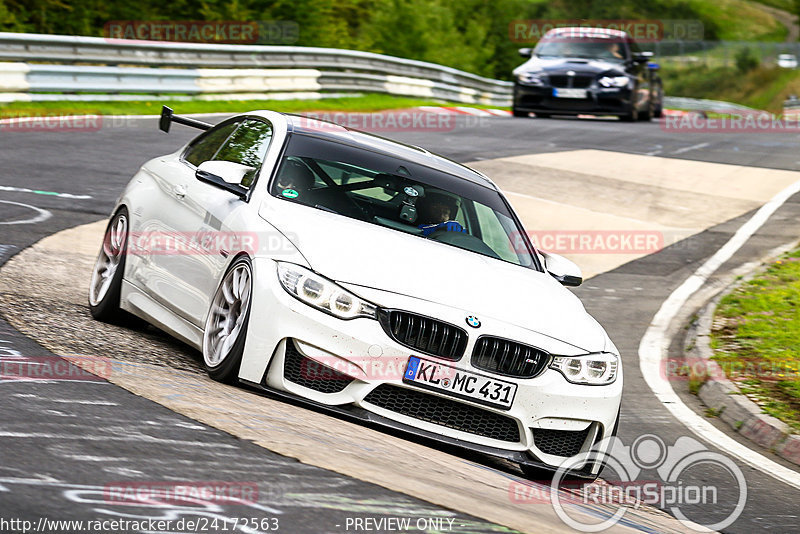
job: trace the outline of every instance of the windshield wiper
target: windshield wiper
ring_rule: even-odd
[[[340,213],[326,206],[321,205],[317,203],[314,207],[321,210],[336,214],[341,215]]]

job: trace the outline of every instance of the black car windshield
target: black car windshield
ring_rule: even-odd
[[[500,194],[493,189],[415,162],[309,135],[295,133],[291,135],[278,169],[270,185],[270,195],[390,229],[433,240],[483,255],[526,267],[537,268],[529,243]]]
[[[540,57],[570,57],[575,58],[598,59],[609,61],[623,61],[627,59],[627,46],[619,39],[560,39],[556,40],[541,41],[535,48],[534,53]]]

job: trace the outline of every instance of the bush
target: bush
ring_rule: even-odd
[[[737,70],[741,73],[746,73],[758,67],[760,63],[759,59],[755,54],[752,49],[748,47],[745,47],[738,50],[735,55],[735,62]]]

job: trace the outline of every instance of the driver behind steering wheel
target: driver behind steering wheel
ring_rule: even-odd
[[[418,199],[416,204],[418,216],[417,221],[421,223],[417,226],[422,230],[422,235],[427,237],[437,231],[450,231],[467,233],[462,225],[453,219],[457,212],[457,201],[453,198],[443,194],[434,192],[430,192]]]

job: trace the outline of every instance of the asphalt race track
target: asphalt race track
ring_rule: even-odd
[[[239,517],[278,517],[284,532],[343,532],[354,515],[388,519],[400,516],[454,522],[453,532],[502,532],[506,529],[462,511],[452,511],[407,491],[402,493],[291,459],[209,426],[100,380],[63,383],[2,381],[0,403],[4,416],[0,428],[0,509],[18,517],[63,519],[96,517],[109,484],[135,476],[149,480],[207,480],[270,481],[256,505],[228,505],[188,510],[185,503],[156,507],[156,516],[202,514],[224,521]],[[0,181],[0,265],[47,235],[106,218],[125,182],[145,160],[177,148],[196,133],[178,126],[167,136],[157,130],[155,119],[121,119],[108,120],[100,131],[21,131],[0,129],[2,174]],[[476,118],[465,117],[451,131],[401,131],[380,133],[462,161],[492,168],[515,156],[564,153],[589,149],[626,154],[652,158],[654,166],[667,159],[774,169],[781,180],[792,179],[786,171],[800,170],[797,133],[677,133],[664,130],[658,122],[626,124],[613,120]],[[619,436],[627,445],[650,433],[669,446],[685,436],[716,450],[670,414],[647,386],[639,368],[639,344],[651,320],[667,297],[746,222],[760,202],[740,199],[725,206],[711,203],[706,210],[716,214],[662,251],[591,271],[599,273],[575,290],[589,310],[607,330],[624,357],[626,382]],[[740,517],[725,532],[800,532],[800,489],[776,480],[770,474],[736,461],[747,481],[746,504]],[[0,272],[0,314],[47,346],[80,347],[87,337],[118,335],[105,329],[79,330],[69,318],[64,329],[46,330],[37,321],[56,303],[25,298],[21,291],[5,286]],[[742,265],[762,258],[774,249],[799,239],[800,195],[787,201],[747,243],[712,276],[709,285],[720,284]],[[157,343],[171,356],[155,356],[148,362],[196,372],[197,360],[187,348],[149,329],[138,329],[128,336],[108,338],[103,350],[117,351],[106,357],[124,359],[138,337]],[[50,352],[0,319],[0,359],[20,355],[46,356]],[[718,504],[685,504],[679,508],[691,520],[708,524],[725,518],[732,511],[738,492],[721,491]],[[716,469],[700,467],[690,478],[697,484],[731,488],[730,477]],[[512,468],[472,458],[464,460],[513,480],[517,475]],[[686,404],[702,415],[705,410],[678,380],[672,385]],[[77,317],[89,315],[86,306],[67,300],[57,312]],[[637,516],[626,525],[635,529],[658,532],[658,528]],[[114,515],[153,516],[153,510],[113,508]],[[640,196],[607,200],[606,213],[614,204],[647,202]],[[78,284],[52,271],[52,286]],[[571,187],[563,193],[580,201],[581,189]],[[760,450],[770,461],[790,465],[768,451]],[[682,340],[676,337],[670,356],[680,353]],[[451,493],[459,492],[464,481],[456,477]],[[735,439],[740,438],[712,419],[718,428]],[[252,392],[234,389],[236,396],[253,396]],[[592,213],[587,213],[584,228],[591,228]],[[524,216],[529,228],[535,213]],[[415,473],[400,473],[413,482]],[[609,481],[620,477],[606,471]],[[558,186],[558,173],[549,178]]]

